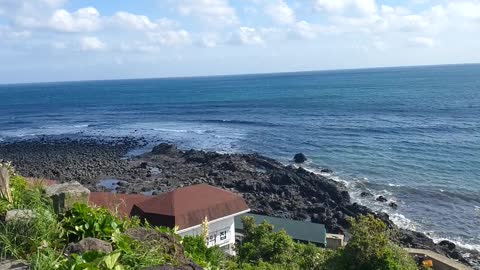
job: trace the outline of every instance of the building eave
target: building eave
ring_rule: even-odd
[[[219,218],[214,220],[208,221],[208,223],[212,223],[220,221],[237,216],[237,215],[241,215],[247,213],[251,211],[251,209],[247,209],[230,215]],[[202,224],[198,224],[198,225],[193,226],[183,229],[177,231],[179,234],[190,230],[198,228],[202,226]]]

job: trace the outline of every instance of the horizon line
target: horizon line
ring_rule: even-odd
[[[410,68],[432,67],[455,66],[476,65],[480,65],[480,63],[453,63],[449,64],[434,64],[412,65],[386,66],[369,67],[349,68],[327,69],[309,70],[287,71],[269,72],[247,73],[216,74],[210,75],[175,76],[155,77],[120,78],[102,79],[69,80],[49,81],[20,82],[6,83],[0,83],[0,86],[19,85],[44,84],[67,83],[99,82],[120,81],[150,80],[187,79],[203,78],[224,77],[233,77],[263,75],[286,74],[312,73],[329,72],[356,71],[363,71],[383,69]]]

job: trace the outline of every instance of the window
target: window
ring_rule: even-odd
[[[220,231],[220,240],[225,240],[227,238],[227,234],[226,231],[222,231],[221,233]]]

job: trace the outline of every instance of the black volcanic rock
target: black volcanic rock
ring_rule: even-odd
[[[320,172],[322,173],[326,173],[330,174],[333,173],[333,170],[326,168],[322,168]]]
[[[448,249],[449,250],[453,250],[457,247],[456,246],[455,244],[451,242],[446,240],[441,240],[443,241],[439,242],[439,245]]]
[[[388,200],[383,196],[378,196],[376,199],[376,201],[383,202],[387,202]]]
[[[390,202],[388,205],[393,209],[397,209],[398,208],[398,204],[394,202]]]
[[[153,148],[151,152],[152,154],[157,155],[168,155],[177,153],[178,150],[177,149],[175,145],[165,143],[161,143]]]
[[[295,155],[293,159],[295,163],[302,163],[306,161],[307,160],[306,156],[302,153],[299,153],[295,154]]]
[[[364,191],[365,192],[361,192],[360,195],[362,197],[373,197],[374,195],[372,193]]]

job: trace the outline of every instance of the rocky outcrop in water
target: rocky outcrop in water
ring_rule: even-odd
[[[306,156],[303,153],[299,153],[295,155],[293,159],[295,163],[305,163],[303,162],[307,161],[307,160]]]

